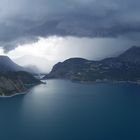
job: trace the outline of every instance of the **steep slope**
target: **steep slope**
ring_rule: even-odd
[[[70,79],[69,78],[71,79],[77,72],[82,70],[82,69],[86,68],[86,64],[87,66],[86,62],[90,62],[88,60],[80,58],[73,58],[66,60],[67,61],[57,63],[53,68],[49,75],[45,76],[48,78],[64,78],[68,79],[66,78]]]
[[[2,56],[1,54],[0,59],[0,72],[13,71],[21,71],[26,70],[24,68],[18,65],[12,61],[9,57],[5,56]]]
[[[35,85],[40,84],[41,82],[35,78],[30,74],[26,72],[6,72],[4,73],[0,73],[0,96],[9,96],[13,95],[17,93],[20,93],[25,91],[31,87]]]
[[[0,56],[0,95],[7,96],[14,95],[12,94],[19,93],[25,91],[30,87],[37,84],[41,83],[40,81],[33,77],[33,75],[27,72],[23,72],[25,71],[29,71],[28,70],[14,63],[9,57],[5,56]]]
[[[135,64],[140,64],[140,47],[133,46],[133,47],[129,49],[123,53],[118,57],[121,61],[128,62]]]

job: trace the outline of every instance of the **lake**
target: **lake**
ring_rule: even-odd
[[[11,98],[0,98],[0,139],[3,140],[140,140],[140,86],[135,84],[121,83],[115,84],[109,83],[87,84],[83,84],[73,83],[69,81],[61,80],[48,80],[46,85],[39,85],[31,89],[27,94],[15,96]]]

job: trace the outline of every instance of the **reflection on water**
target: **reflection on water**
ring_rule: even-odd
[[[30,90],[28,94],[12,97],[14,98],[0,98],[0,136],[2,140],[7,140],[11,139],[18,140],[32,140],[30,139],[39,140],[102,140],[125,140],[123,139],[132,140],[139,139],[140,137],[139,133],[140,127],[140,92],[140,86],[131,84],[79,84],[73,83],[69,81],[59,80],[48,80],[46,85],[42,84],[35,87]]]

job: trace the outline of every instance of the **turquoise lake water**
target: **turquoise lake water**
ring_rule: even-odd
[[[39,85],[31,89],[27,94],[15,96],[11,98],[0,98],[0,140],[140,140],[140,86],[138,85],[125,83],[117,84],[106,83],[94,84],[83,84],[73,83],[69,81],[59,80],[48,80],[46,85]]]

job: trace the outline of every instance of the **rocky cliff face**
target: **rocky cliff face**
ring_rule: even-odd
[[[10,96],[15,94],[16,93],[20,93],[25,91],[29,88],[40,83],[40,81],[36,79],[30,74],[26,72],[8,72],[4,73],[0,73],[0,96]]]
[[[26,88],[23,83],[19,80],[14,81],[10,79],[8,79],[2,76],[1,78],[0,76],[0,95],[3,96],[8,96],[12,95],[16,93],[20,93],[26,90]]]
[[[5,56],[2,56],[1,54],[0,59],[0,95],[3,96],[8,96],[12,95],[16,93],[20,93],[25,91],[30,87],[32,86],[40,83],[40,81],[33,77],[34,76],[29,73],[23,71],[28,71],[28,70],[14,63],[9,57]]]
[[[117,57],[111,58],[107,58],[103,60],[99,61],[90,61],[85,59],[79,58],[72,58],[65,61],[61,63],[60,62],[54,66],[52,70],[45,78],[57,78],[74,80],[83,81],[106,81],[110,80],[115,81],[113,80],[122,81],[139,81],[140,79],[140,48],[138,47],[133,47],[131,48],[119,56]]]

